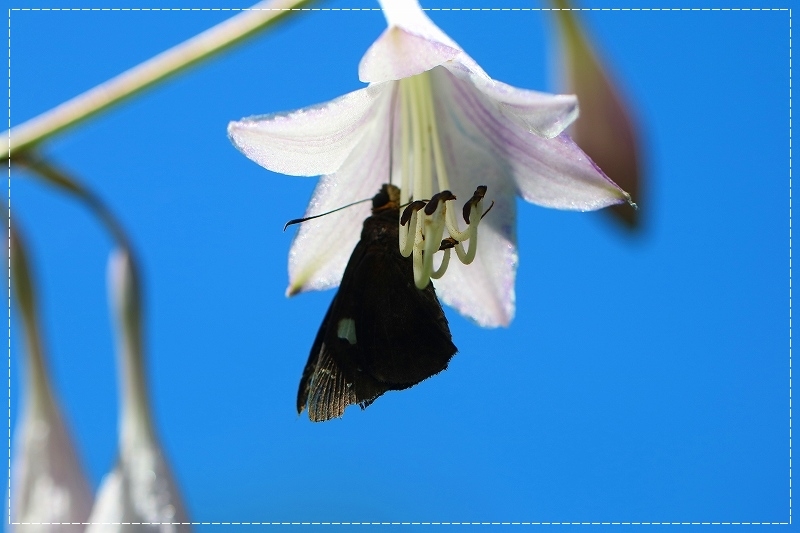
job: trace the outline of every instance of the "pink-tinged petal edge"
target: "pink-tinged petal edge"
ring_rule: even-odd
[[[450,62],[443,65],[456,77],[471,85],[489,100],[495,103],[495,107],[510,120],[540,137],[549,138],[557,136],[573,123],[578,116],[578,98],[574,95],[557,95],[519,88],[491,79],[469,58]]]
[[[565,133],[551,139],[544,139],[531,133],[507,116],[498,106],[470,84],[453,76],[448,72],[434,70],[434,91],[441,114],[451,122],[450,131],[458,132],[463,142],[484,145],[498,156],[498,164],[508,168],[508,172],[516,184],[520,195],[528,201],[549,208],[586,211],[598,209],[627,201],[627,194],[609,179],[577,146]]]

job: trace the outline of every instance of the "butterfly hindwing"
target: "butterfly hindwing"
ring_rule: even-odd
[[[413,280],[413,269],[411,259],[401,257],[395,239],[391,258],[380,249],[368,249],[359,263],[355,272],[355,279],[360,280],[358,291],[359,297],[354,304],[355,330],[360,348],[360,367],[378,381],[385,384],[390,391],[407,388],[445,369],[456,349],[451,340],[448,325],[432,284],[421,290],[417,289]],[[370,276],[370,273],[378,269],[383,270],[381,277]]]

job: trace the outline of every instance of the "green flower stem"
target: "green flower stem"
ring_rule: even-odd
[[[32,148],[55,134],[80,122],[198,62],[202,61],[252,35],[290,14],[309,10],[301,7],[313,0],[265,0],[239,14],[213,27],[48,111],[5,132],[5,137],[9,139],[8,152],[2,156],[2,161]]]
[[[575,18],[572,12],[574,8],[571,5],[569,0],[551,0],[550,2],[560,22],[563,26],[564,31],[570,34],[570,37],[575,37],[580,34]]]
[[[11,281],[13,289],[12,293],[15,297],[20,313],[26,345],[27,381],[25,404],[35,413],[47,413],[52,414],[56,413],[55,401],[52,396],[43,355],[36,304],[36,296],[27,259],[27,255],[24,245],[16,231],[9,223],[9,241],[11,265]]]

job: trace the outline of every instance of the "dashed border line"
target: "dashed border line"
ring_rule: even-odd
[[[7,400],[8,414],[8,472],[7,489],[8,493],[7,512],[9,524],[11,519],[11,404],[11,202],[11,157],[7,161],[7,251],[8,255],[7,274],[7,288],[8,292],[7,296],[8,312],[7,316],[8,338],[8,396]],[[11,9],[8,9],[8,33],[7,37],[8,43],[8,126],[8,153],[11,154],[11,34]]]
[[[788,522],[195,522],[11,522],[11,297],[11,158],[7,158],[8,174],[7,194],[8,290],[8,475],[7,489],[8,493],[7,511],[8,525],[214,525],[323,525],[340,526],[363,525],[419,525],[423,526],[450,525],[492,526],[517,525],[525,526],[548,525],[792,525],[792,519],[792,207],[792,10],[788,8],[570,8],[566,9],[552,8],[423,8],[424,11],[443,12],[531,12],[554,11],[629,12],[754,12],[788,11],[789,17],[789,243],[789,518]],[[335,12],[381,12],[381,8],[8,8],[8,154],[11,150],[11,12],[28,12],[66,11],[71,12],[218,12],[267,11]]]
[[[202,11],[223,12],[258,11],[299,11],[322,12],[380,12],[381,8],[10,8],[10,11],[191,11],[198,12]],[[461,12],[528,12],[551,11],[695,11],[791,11],[791,8],[567,8],[563,9],[557,8],[423,8],[423,11],[440,12],[450,11]]]
[[[789,107],[789,157],[788,161],[789,187],[789,523],[792,523],[792,11],[789,10]]]
[[[435,526],[467,525],[474,526],[501,526],[562,525],[708,525],[790,525],[790,522],[460,522],[456,521],[406,522],[346,522],[341,522],[70,522],[12,522],[11,525],[142,525],[146,526],[155,525],[252,525],[260,526],[271,525],[281,526],[292,525],[321,525],[340,526],[363,525],[402,525]]]

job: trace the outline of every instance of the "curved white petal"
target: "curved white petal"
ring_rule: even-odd
[[[395,26],[387,29],[370,47],[362,58],[359,65],[359,80],[370,83],[401,79],[424,72],[456,57],[463,52],[458,49],[407,31],[400,27]]]
[[[109,284],[118,332],[118,345],[120,372],[121,406],[119,448],[119,458],[116,466],[102,481],[86,532],[103,533],[127,530],[123,523],[137,523],[140,531],[167,533],[190,531],[188,520],[181,498],[157,441],[151,420],[146,392],[141,340],[141,314],[138,287],[133,262],[126,252],[118,251],[112,254],[109,263]]]
[[[437,113],[451,189],[457,197],[454,207],[458,209],[457,217],[463,230],[464,226],[460,210],[479,184],[489,187],[483,204],[486,210],[493,200],[495,205],[482,221],[478,230],[478,246],[475,260],[469,265],[464,265],[452,257],[446,274],[435,282],[437,292],[443,301],[483,327],[508,326],[515,315],[515,279],[518,260],[516,248],[516,188],[511,175],[512,168],[473,131],[468,133],[470,126],[458,110],[441,107],[444,96],[437,94]]]
[[[471,58],[462,58],[442,65],[460,79],[471,84],[487,98],[495,104],[495,108],[511,122],[515,122],[532,133],[545,138],[551,138],[558,135],[578,117],[578,101],[576,95],[557,95],[518,88],[489,78]]]
[[[542,206],[567,210],[590,211],[629,201],[629,195],[606,176],[603,172],[572,140],[567,134],[563,133],[556,138],[529,143],[527,152],[515,162],[515,180],[521,196],[528,201]]]
[[[515,182],[520,195],[528,201],[545,207],[584,211],[597,209],[625,201],[628,195],[614,183],[563,133],[553,139],[545,139],[533,134],[508,117],[498,106],[470,83],[464,81],[441,69],[433,69],[434,92],[440,114],[450,122],[450,131],[458,133],[461,141],[486,146],[497,158],[498,164],[507,168],[506,172]]]
[[[389,26],[366,52],[359,65],[359,79],[364,82],[373,83],[399,79],[419,74],[464,54],[460,46],[451,39],[435,25],[419,6],[417,0],[379,0]]]
[[[373,103],[382,96],[385,86],[374,85],[344,95],[331,101],[294,111],[251,117],[232,122],[228,126],[228,134],[233,144],[250,159],[271,171],[298,176],[311,176],[333,173],[341,166],[355,146],[359,144],[374,118]]]
[[[301,224],[289,254],[289,284],[287,296],[308,290],[324,290],[338,285],[352,251],[359,239],[363,222],[370,215],[370,203],[366,202]],[[389,141],[390,112],[393,102],[393,90],[386,90],[382,99],[375,104],[375,119],[366,126],[363,141],[357,145],[339,170],[332,174],[321,177],[307,209],[306,216],[321,214],[359,200],[372,198],[380,189],[381,184],[389,181]]]
[[[516,224],[515,193],[500,176],[491,176],[493,157],[475,152],[474,157],[465,158],[463,170],[467,172],[472,171],[470,178],[488,186],[484,209],[494,200],[495,205],[482,221],[478,230],[479,243],[475,259],[471,264],[465,265],[453,258],[445,275],[435,282],[437,292],[443,301],[483,327],[508,326],[515,315],[515,280],[518,261],[515,230]],[[459,201],[455,203],[460,208],[463,203],[459,204],[461,198],[470,199],[472,192],[465,194],[457,194]],[[468,169],[467,161],[474,165]],[[481,169],[487,171],[479,175]]]
[[[492,79],[453,41],[432,22],[422,10],[416,0],[380,0],[389,27],[364,55],[359,66],[359,78],[365,82],[379,82],[413,76],[442,65],[458,77],[470,82],[487,97],[498,104],[497,108],[510,119],[542,137],[551,138],[559,134],[577,118],[578,112],[577,98],[573,95],[554,95],[517,88]]]

